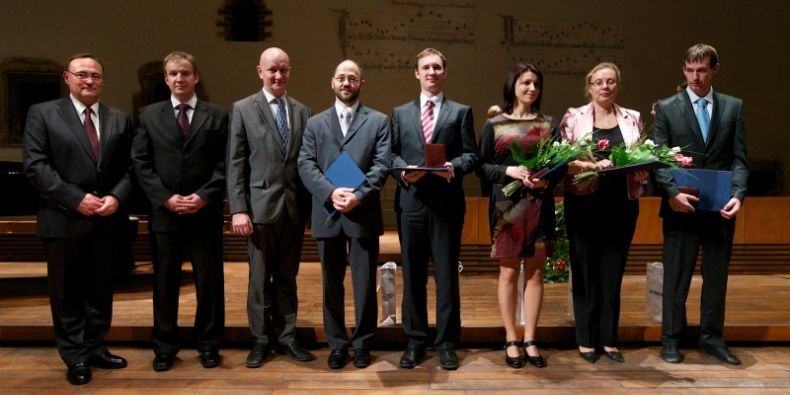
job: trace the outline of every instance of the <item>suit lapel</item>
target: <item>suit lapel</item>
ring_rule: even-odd
[[[413,125],[413,129],[417,136],[415,137],[417,141],[421,141],[423,144],[426,143],[422,127],[421,116],[420,99],[418,98],[414,103],[409,112],[410,114]]]
[[[172,145],[180,147],[185,144],[181,135],[180,128],[175,117],[177,116],[176,111],[172,106],[171,100],[168,100],[161,103],[158,122],[162,127],[166,134],[166,138]],[[192,134],[190,130],[190,135]]]
[[[342,133],[342,129],[339,123],[338,116],[333,106],[328,109],[325,114],[324,121],[324,125],[337,142],[339,147],[344,144],[344,137]]]
[[[726,103],[714,90],[713,94],[712,113],[709,133],[708,136],[708,146],[712,143],[716,137],[720,120],[725,109]]]
[[[75,136],[86,153],[96,165],[97,161],[93,154],[93,151],[84,128],[70,98],[66,97],[61,101],[59,110],[61,118]],[[103,121],[106,117],[99,113],[100,120]],[[100,131],[104,130],[102,127]]]
[[[431,142],[437,141],[437,136],[441,130],[441,126],[447,119],[452,108],[452,106],[448,100],[444,96],[439,110],[439,114],[437,114],[433,132],[431,138]]]
[[[301,117],[297,116],[295,107],[293,105],[292,101],[288,99],[286,95],[282,95],[285,101],[288,109],[289,125],[290,125],[289,130],[288,146],[285,153],[286,157],[290,154],[301,141],[295,141],[300,140],[300,136],[297,135],[294,131],[298,130],[302,130]],[[280,138],[281,142],[282,140],[281,136]],[[278,136],[279,138],[279,131]]]
[[[285,158],[285,153],[282,149],[282,139],[279,135],[279,132],[275,120],[265,96],[262,91],[255,96],[254,103],[260,117],[261,122],[264,126],[262,133],[273,133],[277,136],[273,137],[280,142],[278,149]],[[293,110],[289,112],[293,115]]]
[[[192,119],[190,123],[190,131],[186,141],[184,143],[185,147],[193,140],[196,134],[200,132],[201,129],[207,118],[206,109],[205,105],[203,105],[202,101],[198,100],[194,109]]]
[[[349,128],[343,141],[343,145],[350,141],[350,140],[364,124],[367,120],[368,110],[360,103],[352,119],[352,123]]]

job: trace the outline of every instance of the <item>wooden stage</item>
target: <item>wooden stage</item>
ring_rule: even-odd
[[[567,312],[567,284],[546,284],[538,341],[549,366],[542,370],[530,366],[516,371],[505,366],[501,344],[504,340],[495,295],[496,275],[467,275],[461,276],[463,343],[459,348],[460,369],[450,372],[439,369],[435,350],[418,368],[408,371],[397,366],[404,342],[400,326],[380,328],[372,366],[361,370],[349,364],[339,371],[326,368],[327,348],[322,344],[320,264],[304,262],[298,278],[300,303],[299,336],[319,359],[306,363],[297,363],[280,354],[269,357],[262,368],[250,369],[243,367],[250,341],[245,310],[247,263],[226,263],[227,346],[222,349],[223,364],[215,369],[202,369],[195,352],[185,347],[171,371],[159,373],[151,369],[150,329],[152,318],[150,265],[140,265],[134,274],[118,279],[113,327],[109,335],[112,351],[129,359],[129,367],[117,371],[93,369],[93,382],[77,389],[65,381],[65,369],[54,348],[43,263],[3,263],[0,275],[0,390],[4,393],[69,393],[83,391],[118,394],[162,393],[185,394],[334,394],[339,392],[419,394],[433,392],[460,394],[481,393],[575,393],[594,394],[633,393],[788,394],[790,385],[790,275],[734,275],[730,277],[726,333],[732,349],[743,361],[743,366],[727,366],[692,349],[683,349],[687,360],[681,364],[668,364],[659,359],[659,323],[647,320],[644,310],[645,291],[644,276],[629,275],[624,279],[621,336],[626,363],[618,364],[603,358],[594,365],[579,359],[573,343],[573,324]],[[184,329],[184,339],[190,339],[194,308],[194,291],[188,271],[184,276],[179,320]],[[692,325],[698,321],[699,279],[695,278],[689,303],[689,319]],[[349,305],[346,316],[351,317],[353,308]],[[352,299],[347,285],[347,301]]]
[[[790,274],[769,275],[730,275],[727,308],[725,337],[731,342],[790,342]],[[51,320],[46,289],[46,264],[40,263],[2,263],[0,274],[0,342],[52,341]],[[140,264],[133,274],[117,277],[112,330],[107,339],[117,342],[146,342],[150,340],[152,321],[152,276],[150,264]],[[504,336],[496,298],[496,274],[491,274],[461,275],[463,344],[496,344],[502,342]],[[660,323],[649,320],[645,313],[645,276],[626,275],[623,286],[620,338],[623,342],[654,343],[660,340]],[[298,275],[299,314],[298,321],[300,338],[307,344],[323,343],[320,264],[313,262],[304,262]],[[226,337],[229,342],[243,345],[250,341],[246,311],[247,263],[230,262],[225,264]],[[542,313],[539,324],[538,341],[571,347],[574,343],[573,322],[567,313],[568,300],[567,284],[546,284]],[[190,339],[194,319],[195,295],[188,264],[184,264],[185,274],[182,282],[179,321],[184,330],[184,339]],[[688,303],[689,340],[696,340],[701,280],[697,275],[693,282]],[[402,344],[405,338],[398,325],[390,327],[381,327],[377,335],[377,342],[382,346]],[[353,319],[353,304],[348,274],[346,280],[347,320]],[[432,278],[429,282],[429,300],[434,301]],[[434,323],[433,302],[429,306],[430,323]],[[399,293],[402,286],[399,270],[396,287]]]

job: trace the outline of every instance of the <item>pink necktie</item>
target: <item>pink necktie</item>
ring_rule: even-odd
[[[100,155],[100,145],[97,131],[93,122],[91,114],[92,114],[92,110],[90,107],[86,107],[84,111],[85,116],[83,125],[92,148],[93,153],[95,158],[98,160]]]
[[[434,126],[434,114],[433,110],[435,103],[431,100],[427,100],[422,111],[421,122],[426,144],[427,143],[430,143],[432,137]]]

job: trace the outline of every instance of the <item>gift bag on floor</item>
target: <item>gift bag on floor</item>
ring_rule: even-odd
[[[653,262],[647,263],[646,278],[646,298],[645,302],[646,308],[646,316],[653,321],[662,322],[663,286],[663,276],[664,270],[662,262]]]
[[[396,287],[395,283],[397,266],[395,262],[389,261],[379,267],[378,271],[379,275],[379,282],[376,291],[381,293],[381,301],[380,308],[382,315],[382,320],[379,326],[389,326],[397,323],[396,311],[397,307],[396,294]]]

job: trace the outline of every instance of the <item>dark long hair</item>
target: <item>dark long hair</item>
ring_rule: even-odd
[[[536,100],[531,104],[531,112],[539,112],[544,88],[544,80],[542,71],[536,66],[532,64],[517,63],[510,71],[503,88],[503,96],[502,109],[504,113],[509,114],[513,112],[515,97],[515,85],[522,74],[529,71],[533,73],[537,76],[540,90]]]

